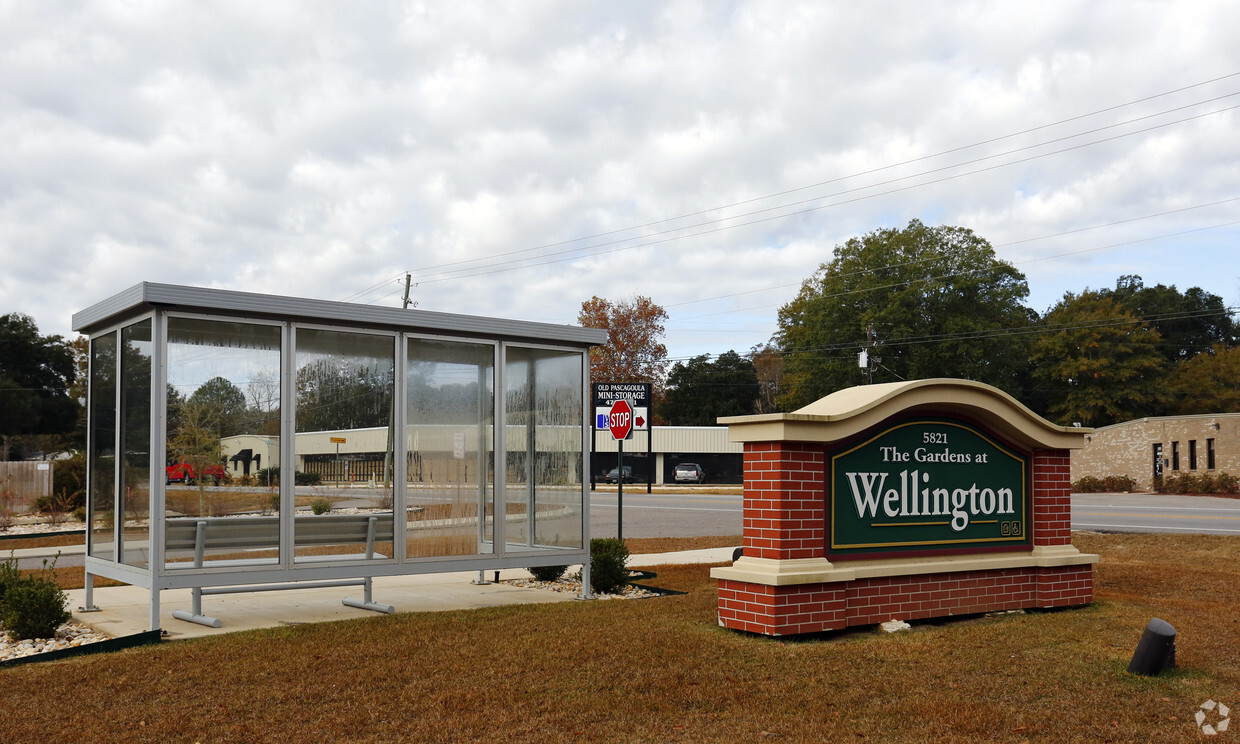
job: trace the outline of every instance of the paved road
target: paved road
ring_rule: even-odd
[[[626,487],[623,498],[624,518],[624,537],[664,537],[728,536],[742,534],[742,495],[707,493],[702,489],[687,486],[673,494],[645,494],[645,486]],[[591,537],[614,537],[617,533],[617,495],[614,488],[608,490],[596,490],[591,495]]]
[[[1194,496],[1171,496],[1148,494],[1078,494],[1073,496],[1072,509],[1072,529],[1111,532],[1141,532],[1240,535],[1240,500],[1234,499]]]

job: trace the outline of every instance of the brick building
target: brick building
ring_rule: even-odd
[[[1099,428],[1086,437],[1084,447],[1071,453],[1071,476],[1074,481],[1086,476],[1100,477],[1126,475],[1136,480],[1138,489],[1150,492],[1156,475],[1213,474],[1223,472],[1240,476],[1240,413],[1226,413],[1185,416],[1145,418]]]

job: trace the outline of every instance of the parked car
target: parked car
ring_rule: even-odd
[[[604,478],[604,482],[611,484],[616,483],[620,480],[620,473],[618,468],[613,468]],[[623,481],[626,483],[633,483],[634,480],[631,466],[623,466]]]
[[[706,479],[706,473],[700,465],[693,463],[681,463],[676,466],[674,470],[674,481],[678,483],[705,483]]]
[[[166,466],[166,484],[179,483],[196,483],[199,477],[193,466],[188,463],[180,463]],[[222,465],[209,465],[204,470],[203,476],[216,485],[228,479],[228,475]]]

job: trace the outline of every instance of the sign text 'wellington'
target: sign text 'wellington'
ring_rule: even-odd
[[[938,551],[957,546],[998,548],[1028,543],[1028,458],[1001,445],[975,427],[943,418],[901,422],[846,450],[830,455],[830,523],[828,551],[836,556],[912,551]]]

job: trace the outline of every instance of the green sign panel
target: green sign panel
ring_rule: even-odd
[[[1027,493],[1029,458],[1005,448],[971,425],[944,419],[920,419],[894,424],[864,442],[830,455],[829,551],[832,555],[933,550],[1027,544],[1029,521]]]

